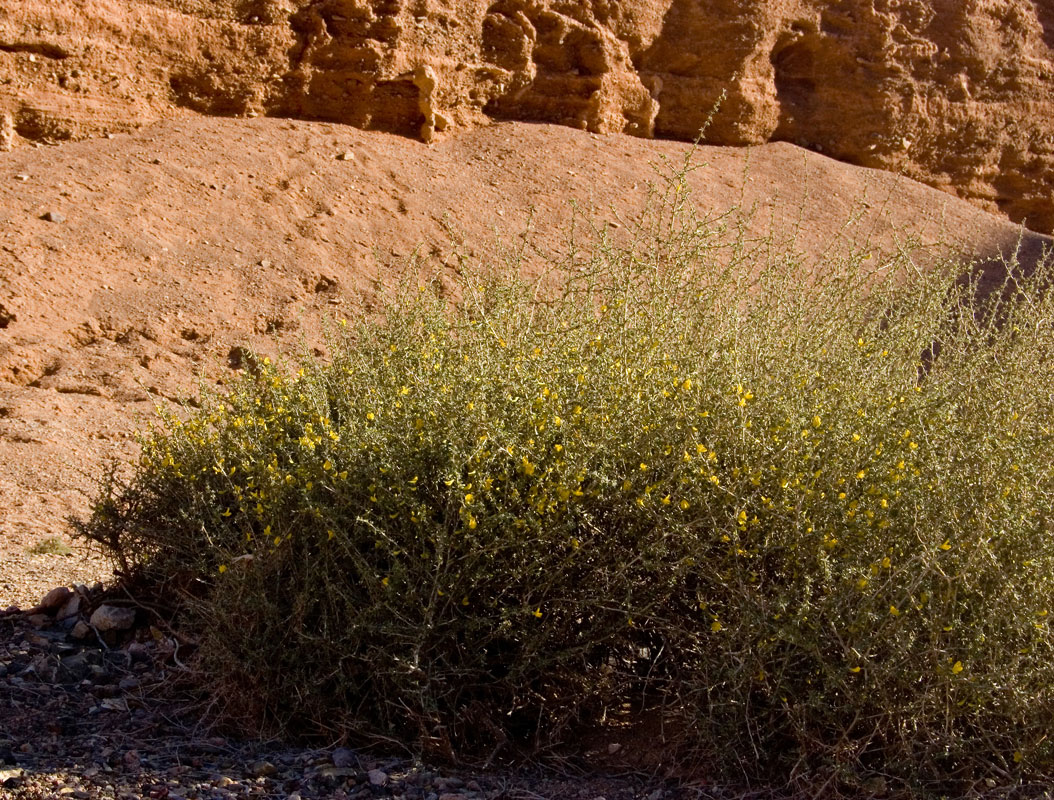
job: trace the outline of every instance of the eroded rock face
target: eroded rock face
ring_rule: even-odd
[[[188,112],[225,115],[265,114],[334,121],[430,139],[450,126],[475,125],[497,118],[552,122],[596,131],[692,140],[709,120],[708,142],[742,145],[782,139],[858,164],[894,170],[960,195],[1042,231],[1054,230],[1054,4],[1032,0],[534,0],[90,0],[75,4],[20,0],[0,7],[0,117],[4,122],[0,145],[82,138]]]

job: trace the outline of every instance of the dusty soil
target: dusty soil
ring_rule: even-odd
[[[0,605],[30,605],[54,585],[108,578],[107,565],[72,542],[73,555],[30,555],[27,550],[53,536],[69,542],[64,518],[87,511],[89,494],[110,460],[135,457],[134,432],[150,422],[156,405],[184,402],[197,395],[200,380],[211,381],[237,366],[239,346],[271,353],[304,345],[324,353],[319,321],[370,303],[379,282],[391,281],[414,251],[431,270],[452,270],[460,255],[474,259],[521,234],[533,209],[536,244],[554,251],[562,248],[573,199],[596,221],[629,220],[641,207],[660,160],[682,161],[686,145],[619,135],[603,136],[556,126],[508,123],[457,131],[435,144],[333,124],[266,119],[197,118],[157,124],[138,133],[0,153]],[[1048,240],[939,191],[887,173],[847,165],[783,142],[750,149],[699,147],[688,179],[698,207],[708,213],[755,209],[751,231],[816,256],[850,241],[887,249],[911,232],[928,242],[949,241],[982,258],[1013,250],[1022,238],[1024,258],[1033,258]]]

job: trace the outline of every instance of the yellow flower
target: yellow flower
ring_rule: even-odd
[[[857,666],[853,666],[848,670],[852,673],[858,673],[861,671],[861,667]]]
[[[711,625],[711,630],[715,633],[720,632],[723,628],[721,622],[715,619]]]
[[[382,580],[381,582],[383,586],[387,587],[389,585],[390,581],[389,577],[385,576]]]
[[[961,661],[956,661],[952,667],[950,671],[954,674],[958,674],[963,671],[964,667]]]
[[[681,388],[685,391],[690,391],[692,387],[692,383],[690,379],[686,379],[682,384]]]
[[[227,566],[223,564],[220,564],[218,568],[218,572],[221,574],[225,573],[227,570]]]
[[[950,540],[946,539],[940,546],[940,549],[944,551],[951,549]]]
[[[820,428],[822,424],[821,416],[815,415],[812,420],[812,423],[815,428]]]
[[[537,618],[541,618],[543,615],[542,610],[541,612],[540,606],[538,609],[537,607],[533,613],[533,616]]]
[[[896,607],[897,606],[891,605],[889,609],[889,613],[893,616],[899,616],[900,612]]]

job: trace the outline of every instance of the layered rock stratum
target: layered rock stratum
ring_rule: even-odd
[[[8,0],[0,4],[0,148],[89,137],[190,113],[230,116],[264,115],[336,122],[424,138],[498,119],[557,123],[600,133],[623,132],[644,137],[693,139],[709,119],[708,143],[741,145],[785,140],[854,164],[899,172],[1041,231],[1054,230],[1054,4],[1040,0],[592,0],[90,0],[74,3]]]

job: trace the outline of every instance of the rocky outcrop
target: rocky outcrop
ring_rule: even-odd
[[[75,5],[23,0],[0,11],[0,148],[30,141],[58,141],[126,129],[176,114],[269,115],[328,120],[430,139],[450,126],[476,125],[497,118],[551,122],[597,131],[692,140],[709,121],[708,142],[742,145],[777,140],[791,141],[853,163],[899,171],[1045,231],[1054,230],[1054,5],[1026,0],[524,0],[88,0]]]

